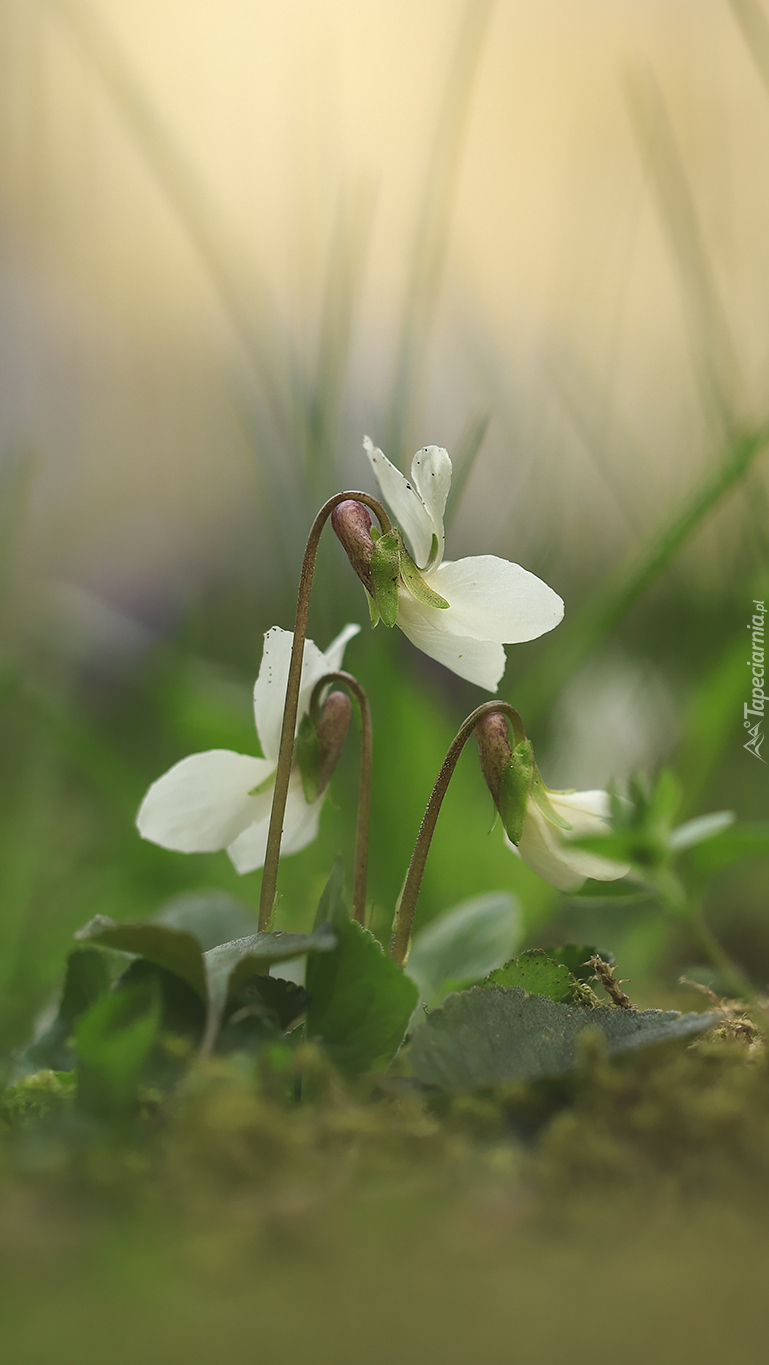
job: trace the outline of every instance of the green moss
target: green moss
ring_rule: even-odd
[[[764,1050],[751,1050],[744,1041],[722,1032],[722,1036],[681,1051],[675,1049],[640,1051],[608,1064],[599,1056],[587,1057],[570,1105],[552,1118],[541,1134],[536,1157],[537,1182],[551,1200],[580,1202],[588,1193],[590,1199],[610,1203],[619,1189],[645,1200],[651,1187],[665,1190],[665,1197],[753,1200],[769,1195],[769,1067]]]
[[[0,1128],[12,1128],[25,1121],[45,1118],[58,1113],[70,1106],[74,1096],[75,1080],[73,1073],[45,1070],[23,1078],[6,1089],[0,1096]]]

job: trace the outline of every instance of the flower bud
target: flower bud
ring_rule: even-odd
[[[475,735],[478,746],[479,759],[482,772],[495,804],[499,809],[502,775],[512,759],[512,748],[510,744],[507,718],[502,713],[492,713],[483,717],[475,727]]]
[[[328,696],[322,708],[317,725],[309,714],[305,715],[300,725],[297,737],[296,752],[305,798],[310,804],[318,799],[328,785],[339,758],[348,730],[352,712],[352,702],[346,693],[337,690]]]
[[[317,729],[321,758],[321,762],[318,777],[318,795],[322,793],[328,784],[341,754],[348,731],[352,714],[352,701],[345,692],[337,691],[330,693],[323,706]]]
[[[370,566],[371,560],[374,550],[374,541],[371,534],[372,518],[367,507],[363,504],[352,500],[346,500],[336,506],[331,515],[331,524],[347,555],[353,568],[371,596],[375,595]]]
[[[531,742],[524,738],[512,748],[510,743],[507,720],[502,713],[490,713],[480,720],[475,729],[482,771],[509,839],[516,845],[520,841],[527,804],[537,772]]]

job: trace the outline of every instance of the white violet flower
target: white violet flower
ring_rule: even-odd
[[[264,757],[259,758],[221,749],[194,754],[180,761],[150,787],[137,814],[137,826],[142,837],[169,849],[182,852],[210,852],[225,849],[239,874],[252,871],[263,866],[270,816],[293,634],[276,627],[267,632],[259,674],[254,687],[254,710],[256,727]],[[280,854],[297,853],[316,838],[323,795],[311,803],[306,802],[297,768],[291,774]],[[298,715],[299,722],[307,711],[313,688],[323,675],[340,669],[346,644],[361,628],[349,623],[324,653],[309,639],[305,641]]]
[[[610,796],[606,791],[556,792],[546,789],[547,802],[563,825],[554,823],[547,815],[532,793],[527,799],[521,836],[516,846],[505,834],[505,842],[542,878],[564,892],[574,892],[589,878],[601,881],[611,881],[626,876],[630,866],[580,848],[570,847],[568,839],[600,836],[610,832]]]
[[[554,628],[563,617],[564,602],[546,583],[520,566],[489,554],[452,561],[444,560],[444,513],[452,476],[452,464],[447,450],[433,445],[423,448],[413,457],[410,480],[405,477],[366,436],[363,445],[385,499],[404,535],[419,573],[416,581],[429,591],[418,596],[403,575],[398,586],[397,624],[414,645],[468,681],[495,692],[507,662],[502,644],[529,641]],[[435,593],[449,606],[430,606],[424,598]]]

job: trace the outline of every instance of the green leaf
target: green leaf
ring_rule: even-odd
[[[331,951],[336,945],[336,938],[328,928],[322,928],[309,935],[280,932],[259,931],[218,945],[203,953],[198,938],[189,933],[157,924],[118,925],[103,916],[97,916],[75,936],[138,955],[156,966],[172,972],[192,987],[207,1005],[206,1037],[213,1042],[230,998],[248,981],[259,975],[268,973],[271,965],[310,953]]]
[[[656,894],[653,889],[642,884],[637,880],[627,877],[611,881],[600,881],[590,878],[577,890],[569,894],[575,898],[590,900],[615,901],[626,903],[637,903],[648,899]]]
[[[341,857],[337,856],[321,896],[315,918],[313,930],[318,930],[325,925],[329,925],[334,929],[346,923],[350,916],[346,900],[344,868]]]
[[[680,866],[685,876],[698,884],[706,882],[715,874],[739,861],[753,857],[769,855],[769,823],[735,824],[706,842],[687,850],[682,857]]]
[[[298,730],[295,745],[295,754],[300,773],[305,800],[311,805],[319,795],[319,782],[323,758],[317,727],[310,715],[306,713],[302,718]]]
[[[349,919],[344,922],[335,921],[334,926],[338,941],[335,950],[308,960],[306,983],[310,997],[306,1026],[308,1039],[321,1041],[342,1071],[351,1077],[388,1064],[400,1046],[418,997],[417,987],[386,954],[372,934],[355,921]]]
[[[217,1051],[227,1053],[237,1051],[258,1052],[267,1044],[279,1043],[287,1029],[305,1012],[309,997],[305,989],[293,982],[261,974],[250,982],[238,993],[237,1006],[218,1038]]]
[[[444,1004],[430,1013],[411,1039],[410,1060],[415,1076],[424,1083],[448,1090],[473,1089],[517,1080],[560,1076],[572,1070],[578,1061],[580,1038],[588,1032],[601,1031],[609,1055],[616,1055],[643,1046],[694,1036],[712,1026],[720,1016],[714,1013],[681,1015],[674,1011],[637,1011],[601,1006],[591,1009],[559,1003],[516,987],[480,986],[448,997]]]
[[[441,915],[415,934],[405,972],[418,985],[423,1000],[429,1005],[436,1003],[446,992],[448,982],[470,983],[480,979],[509,959],[523,935],[519,905],[509,892],[498,891],[468,900]]]
[[[594,968],[589,964],[592,957],[598,956],[612,966],[615,960],[612,953],[601,951],[592,945],[567,944],[557,947],[549,946],[544,950],[548,958],[565,966],[579,982],[585,984],[590,981],[594,974]]]
[[[204,1031],[206,1016],[206,1004],[192,987],[178,975],[143,958],[134,958],[116,983],[115,989],[119,991],[129,990],[140,985],[151,986],[157,990],[161,1010],[160,1027],[163,1033],[184,1039],[193,1049],[199,1046]]]
[[[310,935],[263,931],[219,946],[207,952],[204,957],[208,994],[209,1019],[207,1025],[207,1033],[213,1036],[221,1021],[227,1005],[246,983],[261,975],[266,975],[272,965],[306,954],[324,953],[331,954],[337,945],[337,936],[327,927],[321,927]]]
[[[254,913],[248,905],[222,890],[206,889],[176,896],[162,905],[150,922],[191,934],[198,940],[203,951],[252,933],[256,926]]]
[[[374,590],[374,597],[381,619],[385,626],[392,628],[396,625],[398,605],[398,588],[400,577],[400,539],[398,531],[394,530],[379,537],[374,546],[369,566]]]
[[[567,966],[552,959],[542,949],[534,949],[526,952],[491,973],[483,982],[483,986],[519,987],[530,993],[547,997],[555,1001],[567,1003],[572,1000],[576,979]]]
[[[86,949],[73,950],[68,958],[64,985],[57,1015],[45,1031],[26,1048],[17,1059],[13,1069],[13,1079],[42,1070],[65,1072],[74,1070],[74,1054],[69,1040],[76,1022],[110,986],[109,967],[104,955],[97,949]]]
[[[689,820],[671,832],[668,842],[670,848],[676,852],[685,850],[712,838],[734,824],[736,820],[736,813],[731,811],[722,811],[706,814]]]
[[[76,1099],[79,1108],[91,1117],[120,1123],[130,1118],[137,1107],[138,1088],[144,1066],[156,1038],[160,1021],[160,999],[153,985],[109,993],[98,1000],[77,1024],[74,1037],[78,1065]]]
[[[262,975],[255,978],[244,987],[238,1002],[242,1008],[251,1008],[263,1018],[274,1024],[277,1029],[284,1031],[305,1012],[309,998],[308,993],[304,987],[283,978]]]
[[[200,942],[192,933],[155,923],[117,924],[106,916],[97,915],[73,936],[79,941],[92,941],[143,957],[158,966],[175,973],[188,983],[205,1000],[207,996],[206,975]]]

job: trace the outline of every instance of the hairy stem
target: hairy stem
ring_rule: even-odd
[[[511,721],[516,742],[526,738],[520,715],[511,704],[500,701],[491,701],[481,705],[466,718],[448,750],[432,791],[420,828],[403,887],[396,907],[389,954],[401,966],[406,963],[417,901],[431,842],[442,803],[461,752],[479,722],[487,716],[500,713]]]
[[[326,674],[315,686],[310,703],[310,713],[314,716],[323,687],[338,681],[347,687],[357,702],[361,725],[361,745],[359,791],[356,826],[353,896],[353,919],[365,926],[368,851],[373,762],[373,733],[370,704],[367,693],[355,677],[343,670]]]
[[[281,735],[263,874],[259,914],[259,930],[266,929],[270,923],[275,900],[280,847],[293,754],[299,699],[304,644],[306,638],[310,596],[319,540],[323,529],[334,508],[345,500],[361,502],[375,513],[384,534],[392,528],[389,517],[379,501],[368,494],[358,491],[335,494],[319,511],[311,528],[305,551],[299,584],[292,651],[289,669]]]

